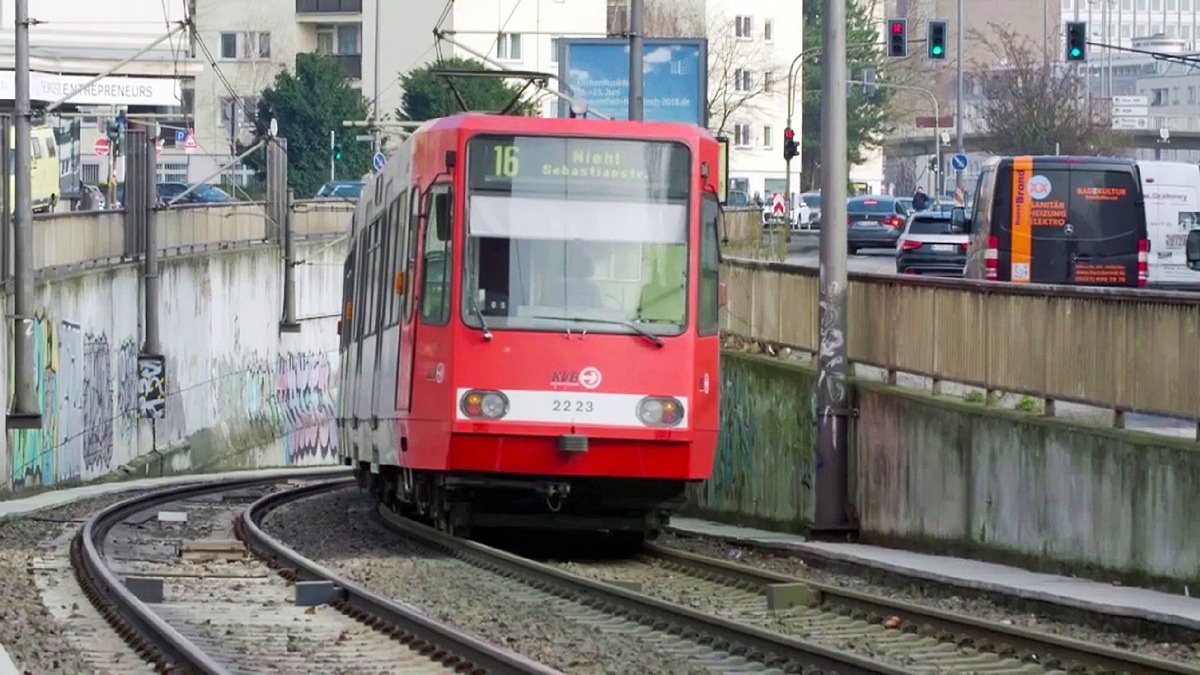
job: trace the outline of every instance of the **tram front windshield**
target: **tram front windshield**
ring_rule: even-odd
[[[496,330],[586,330],[593,333],[649,332],[666,335],[681,333],[687,321],[688,202],[691,157],[688,147],[679,143],[568,137],[487,135],[474,137],[467,146],[468,192],[462,318],[468,325]]]

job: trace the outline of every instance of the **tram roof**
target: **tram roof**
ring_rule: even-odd
[[[496,132],[543,135],[565,134],[574,135],[597,133],[608,136],[639,138],[669,138],[682,140],[697,139],[714,139],[707,129],[694,124],[671,122],[637,122],[622,120],[583,119],[530,117],[469,112],[429,121],[418,129],[418,133],[435,131]]]

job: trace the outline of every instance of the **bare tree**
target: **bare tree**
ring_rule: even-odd
[[[723,135],[734,118],[751,118],[760,111],[763,96],[772,92],[777,87],[786,88],[786,72],[780,74],[770,51],[761,39],[739,39],[736,34],[734,21],[720,12],[705,14],[700,7],[686,0],[654,0],[646,3],[644,24],[647,37],[708,37],[708,80],[707,109],[710,130],[717,135]],[[738,79],[739,71],[746,73],[740,83]]]
[[[986,45],[995,56],[987,62],[974,64],[972,75],[981,86],[983,100],[976,106],[975,117],[989,138],[987,149],[998,154],[1051,154],[1056,153],[1094,155],[1111,154],[1121,149],[1120,139],[1110,128],[1111,123],[1108,109],[1090,106],[1083,80],[1075,69],[1048,57],[1036,43],[994,23],[987,34],[976,31],[975,38]]]

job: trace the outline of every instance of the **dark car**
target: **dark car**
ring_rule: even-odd
[[[912,214],[899,241],[896,260],[897,274],[924,274],[944,276],[963,276],[965,267],[969,236],[962,228],[954,225],[950,214],[936,211],[925,211]]]
[[[314,197],[316,199],[340,199],[356,201],[365,185],[364,181],[332,181],[324,184],[319,190]]]
[[[848,253],[854,255],[859,249],[876,248],[895,249],[909,211],[895,197],[868,195],[849,199],[847,205],[848,239]]]
[[[208,184],[203,184],[197,186],[174,204],[224,203],[234,201],[230,195],[214,185]],[[186,183],[178,182],[163,182],[156,185],[158,199],[164,205],[193,186]]]

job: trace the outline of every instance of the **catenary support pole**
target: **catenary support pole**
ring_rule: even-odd
[[[818,374],[816,398],[817,447],[814,459],[815,491],[814,534],[834,534],[852,529],[848,520],[848,399],[846,351],[847,265],[847,221],[846,208],[848,171],[847,148],[847,107],[845,93],[847,84],[846,43],[846,0],[823,0],[823,57],[821,125],[821,168],[822,224],[820,239],[819,280],[820,285]]]
[[[126,179],[141,182],[139,203],[128,206],[141,210],[140,223],[144,230],[145,253],[144,262],[145,339],[141,351],[142,355],[161,355],[160,330],[160,271],[155,219],[156,187],[155,183],[156,139],[145,131],[132,129],[127,132],[129,157],[138,152],[137,172]]]
[[[635,121],[643,121],[644,93],[643,76],[644,38],[644,0],[630,0],[629,30],[630,50],[629,95],[629,119]]]
[[[34,277],[33,260],[31,186],[31,126],[29,29],[28,0],[15,0],[14,12],[15,26],[15,59],[14,126],[15,162],[13,178],[14,191],[13,238],[14,251],[13,302],[13,402],[7,418],[7,428],[12,429],[37,429],[41,427],[41,415],[39,411],[33,345],[33,289]]]
[[[958,154],[965,154],[963,136],[964,132],[963,125],[964,116],[963,105],[963,63],[964,59],[963,50],[963,35],[965,27],[963,21],[963,0],[957,0],[956,37],[956,108],[955,112],[956,150]],[[963,194],[965,204],[965,192],[963,182],[963,170],[955,170],[956,179],[955,188],[956,201],[959,194]],[[941,141],[939,137],[936,141],[940,146]]]
[[[284,278],[283,316],[280,325],[280,333],[300,333],[300,325],[296,319],[295,246],[290,215],[291,207],[291,199],[288,187],[287,139],[281,138],[274,138],[267,141],[267,183],[268,217],[272,219],[277,236],[280,236],[283,244]]]

